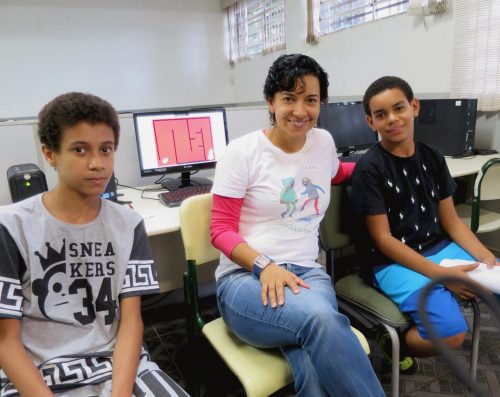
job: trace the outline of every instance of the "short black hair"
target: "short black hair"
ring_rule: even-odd
[[[384,76],[374,81],[366,90],[363,99],[363,105],[366,115],[370,116],[371,112],[369,104],[371,99],[376,95],[386,90],[391,89],[397,88],[401,90],[410,103],[414,98],[414,94],[409,84],[404,80],[398,77],[392,76]]]
[[[269,69],[267,77],[265,82],[263,91],[265,99],[269,101],[273,98],[276,93],[284,91],[290,92],[295,90],[299,80],[304,84],[304,77],[308,75],[313,75],[318,78],[320,85],[320,101],[324,103],[328,102],[328,75],[322,67],[312,58],[308,56],[300,54],[285,54],[277,58],[273,63]],[[270,114],[271,122],[275,124],[275,118],[273,114]]]
[[[120,128],[117,112],[110,103],[94,95],[77,92],[70,92],[58,96],[43,107],[39,114],[38,127],[38,135],[41,143],[46,145],[51,150],[58,151],[64,129],[74,126],[81,122],[85,122],[91,124],[103,123],[113,130],[115,141],[115,148],[118,144]]]

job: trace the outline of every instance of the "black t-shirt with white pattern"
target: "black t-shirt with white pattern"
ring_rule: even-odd
[[[451,196],[457,187],[450,174],[443,155],[437,149],[416,141],[414,156],[405,158],[394,156],[383,148],[379,143],[371,148],[355,167],[352,182],[352,202],[353,212],[357,215],[361,233],[357,233],[357,249],[362,265],[361,275],[367,281],[372,280],[373,275],[372,270],[374,266],[395,262],[375,248],[366,228],[363,218],[367,215],[387,214],[391,235],[418,252],[425,251],[447,237],[441,226],[439,216],[439,201]]]

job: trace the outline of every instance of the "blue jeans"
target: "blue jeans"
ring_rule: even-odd
[[[300,277],[309,285],[310,289],[300,288],[300,294],[294,295],[289,288],[285,288],[285,305],[273,309],[270,305],[264,306],[261,301],[261,283],[253,274],[242,269],[225,275],[219,279],[217,289],[218,303],[221,314],[229,328],[242,340],[254,346],[265,348],[279,347],[288,360],[293,370],[297,397],[310,396],[320,397],[325,396],[385,396],[368,359],[357,338],[351,330],[348,319],[338,312],[337,302],[330,277],[320,268],[307,268],[289,264],[283,266]]]

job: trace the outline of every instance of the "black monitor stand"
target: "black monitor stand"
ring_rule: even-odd
[[[186,187],[193,186],[212,185],[212,181],[210,179],[202,177],[192,177],[190,171],[182,171],[180,178],[167,179],[161,182],[162,187],[169,191],[174,191]]]
[[[451,156],[454,158],[463,158],[475,156],[475,153],[472,151],[464,151],[461,155],[455,156]]]

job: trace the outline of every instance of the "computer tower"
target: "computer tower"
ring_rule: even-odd
[[[116,202],[118,197],[117,196],[117,188],[116,179],[114,173],[113,173],[106,187],[104,192],[100,196],[104,198]]]
[[[415,119],[415,127],[414,136],[415,140],[419,141],[438,148],[447,156],[460,157],[466,155],[471,154],[474,146],[477,106],[477,99],[429,99],[420,101],[420,110],[418,118]]]
[[[45,175],[37,165],[30,163],[20,164],[9,167],[7,171],[7,177],[12,200],[14,203],[48,190]]]

